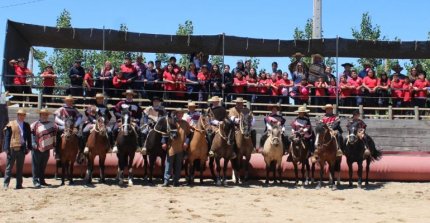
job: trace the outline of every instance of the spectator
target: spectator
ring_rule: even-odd
[[[164,90],[164,99],[170,99],[172,94],[171,95],[171,91],[175,91],[175,85],[176,77],[173,64],[171,63],[169,63],[166,67],[166,69],[163,74]]]
[[[317,81],[314,83],[315,91],[315,105],[323,105],[327,104],[326,102],[327,96],[326,94],[328,87],[327,83],[325,82],[323,77],[319,77]],[[321,111],[322,113],[322,110]]]
[[[410,70],[409,78],[411,83],[413,84],[414,83],[417,78],[418,80],[418,74],[417,69],[416,67],[412,67]]]
[[[247,82],[245,78],[243,77],[243,73],[242,71],[238,71],[236,74],[236,76],[233,81],[233,94],[234,92],[233,98],[235,99],[238,97],[243,97],[244,91],[245,93],[245,88],[247,84]]]
[[[40,75],[42,79],[43,90],[42,91],[43,96],[47,95],[49,96],[53,95],[53,93],[55,85],[55,81],[57,77],[58,76],[54,73],[52,65],[48,65],[45,67],[45,71]],[[43,101],[44,103],[51,102],[52,97],[43,97]]]
[[[257,89],[258,84],[256,70],[255,68],[250,68],[249,74],[246,77],[247,87],[248,99],[251,103],[255,103],[256,100],[256,96],[258,92],[258,87]]]
[[[365,106],[370,107],[375,107],[377,104],[377,100],[378,96],[377,92],[378,88],[378,80],[375,75],[374,71],[372,69],[368,69],[367,75],[363,80],[363,87],[365,91],[365,94],[366,98],[364,102],[365,102]]]
[[[394,65],[392,65],[391,69],[396,73],[398,74],[399,79],[404,80],[404,78],[407,76],[401,73],[401,72],[403,69],[404,68],[400,66],[399,63],[394,63]]]
[[[218,65],[216,64],[214,64],[210,73],[211,80],[210,81],[212,85],[210,90],[211,90],[212,97],[213,96],[217,96],[221,97],[222,95],[222,86],[223,78]]]
[[[301,83],[301,80],[308,75],[304,68],[304,63],[300,62],[296,64],[296,67],[295,67],[293,72],[291,73],[292,79],[295,85]]]
[[[202,56],[201,65],[206,65],[208,69],[209,70],[207,71],[212,70],[212,65],[209,61],[209,56],[205,54]]]
[[[201,62],[204,54],[202,53],[204,52],[200,52],[195,56],[193,58],[193,62],[195,65],[196,69],[200,69],[201,65]]]
[[[413,85],[411,82],[409,77],[406,77],[403,82],[403,86],[402,90],[403,94],[403,98],[402,107],[412,107],[412,101]]]
[[[368,62],[363,62],[363,70],[360,71],[358,75],[358,78],[359,76],[362,80],[367,74],[369,68],[370,69],[372,68],[372,64]]]
[[[238,59],[236,68],[233,69],[233,74],[236,75],[238,71],[245,72],[244,63],[243,65],[243,60],[239,60]]]
[[[276,62],[272,62],[271,67],[272,65],[272,71],[273,73],[277,71],[278,69],[278,63]]]
[[[181,66],[180,68],[180,72],[178,73],[181,73],[184,77],[185,75],[187,70],[186,66]]]
[[[244,66],[245,72],[244,76],[245,75],[248,75],[249,74],[252,67],[252,61],[250,60],[246,60],[245,63],[245,68]]]
[[[297,52],[291,56],[295,58],[295,61],[289,64],[288,69],[292,75],[296,69],[297,64],[300,63],[301,63],[304,70],[303,71],[304,74],[307,74],[309,70],[309,68],[307,64],[303,61],[302,62],[302,58],[305,56],[302,53],[298,52]],[[294,82],[297,84],[301,82],[301,80],[300,80],[296,83],[297,82],[293,79]]]
[[[391,91],[392,103],[394,107],[401,107],[402,103],[403,93],[402,88],[403,90],[403,80],[401,80],[399,79],[399,75],[398,73],[394,73],[392,76],[391,87]]]
[[[270,99],[270,103],[274,104],[279,103],[280,103],[279,90],[277,89],[281,88],[279,86],[280,82],[279,84],[278,74],[276,73],[272,73],[271,77],[268,82],[268,84],[270,91],[270,95],[271,95]]]
[[[325,72],[326,65],[324,63],[323,56],[320,54],[313,54],[312,57],[312,63],[309,67],[308,78],[308,82],[312,84],[314,84],[315,81],[317,81],[318,77],[323,76],[324,76]]]
[[[425,77],[426,77],[426,73],[425,71],[421,71],[419,72],[418,73],[418,79],[414,82],[413,87],[414,92],[415,90],[414,101],[414,106],[417,106],[421,108],[424,108],[426,104],[427,96],[427,88],[429,85],[429,84]]]
[[[355,87],[350,84],[352,83],[349,83],[346,76],[342,75],[341,77],[340,75],[340,81],[339,85],[340,91],[339,104],[342,106],[354,106],[354,99],[352,96],[353,91],[355,91]]]
[[[234,78],[232,73],[230,73],[230,66],[228,65],[224,65],[224,70],[223,77],[224,81],[222,87],[224,94],[232,92],[233,78]],[[230,98],[228,99],[232,100],[230,95]]]
[[[112,80],[115,75],[115,71],[110,61],[106,61],[103,68],[102,68],[100,73],[96,77],[96,81],[95,85],[97,90],[97,92],[102,92],[111,97],[113,96],[113,93],[111,89],[113,87],[112,84]]]
[[[378,98],[379,96],[378,103],[379,107],[388,107],[389,101],[389,90],[391,85],[391,81],[390,81],[386,72],[382,72],[380,75],[380,77],[378,80],[378,84],[377,88],[378,88],[377,92]]]
[[[115,97],[120,98],[122,98],[122,93],[127,87],[127,83],[131,82],[131,80],[126,80],[122,72],[118,72],[116,76],[115,75],[112,81],[113,86],[115,89]]]
[[[186,86],[186,78],[181,72],[176,75],[176,98],[173,99],[178,100],[185,100],[185,93],[187,89]]]
[[[144,87],[145,97],[146,98],[152,99],[154,96],[154,91],[160,89],[156,87],[156,86],[159,80],[158,77],[156,69],[154,69],[154,63],[153,61],[149,61],[144,75],[143,76]]]
[[[282,79],[279,80],[278,96],[279,95],[281,96],[281,100],[283,104],[290,104],[289,95],[291,87],[295,86],[294,85],[292,81],[288,79],[288,73],[284,72],[282,75]]]
[[[270,79],[267,78],[267,74],[264,72],[263,72],[259,74],[258,89],[257,103],[264,103],[268,101],[268,97],[267,96],[270,84]]]
[[[144,62],[143,64],[143,57],[142,55],[138,55],[136,58],[136,59],[135,63],[131,64],[133,65],[135,70],[136,70],[136,77],[134,81],[133,82],[133,89],[138,91],[138,94],[142,97],[146,96],[145,95],[144,88],[144,82],[142,81],[146,72],[147,68],[147,66]]]
[[[31,87],[27,84],[27,80],[31,80],[26,78],[28,77],[32,77],[33,76],[32,71],[25,66],[25,61],[22,57],[17,60],[11,60],[9,63],[14,69],[13,87],[12,85],[9,89],[10,93],[27,94],[31,94]],[[15,96],[16,100],[18,101],[22,101],[26,99],[26,97],[19,96]],[[21,103],[19,106],[22,107]]]
[[[157,80],[161,83],[158,83],[154,84],[154,88],[158,89],[162,89],[163,87],[163,83],[162,85],[164,70],[161,66],[161,62],[160,60],[156,60],[155,63],[155,70],[157,74]],[[154,96],[155,95],[160,98],[162,98],[163,94],[162,90],[157,92],[154,92]]]
[[[197,76],[197,77],[199,84],[199,89],[198,100],[201,101],[206,101],[209,89],[210,83],[210,74],[208,70],[208,68],[206,64],[201,65],[201,69]]]
[[[331,81],[329,80],[331,79],[335,79],[337,78],[333,75],[332,68],[333,67],[327,66],[325,69],[324,75],[327,79],[327,82]]]
[[[362,96],[363,90],[363,83],[361,78],[359,77],[358,76],[356,70],[352,70],[351,73],[351,78],[348,79],[349,84],[353,87],[351,94],[351,96],[355,98],[355,106],[363,105],[363,100]]]
[[[123,73],[123,79],[124,77],[127,81],[126,85],[125,86],[126,89],[133,88],[134,88],[133,82],[137,79],[137,71],[133,65],[131,59],[131,58],[128,54],[125,58],[124,62],[121,66],[120,68],[120,72]]]
[[[336,104],[336,100],[337,94],[336,95],[337,86],[336,79],[332,78],[329,78],[329,83],[327,85],[328,100],[328,104]]]
[[[189,100],[196,101],[198,100],[198,94],[199,88],[197,74],[197,69],[195,64],[193,63],[192,62],[189,66],[189,68],[185,75],[187,83],[187,96]]]
[[[169,65],[172,65],[172,71],[174,75],[175,73],[175,75],[180,72],[180,67],[176,64],[177,60],[175,56],[174,58],[173,56],[169,58],[169,62],[170,63],[167,65],[166,65],[164,69],[164,71],[167,71],[168,69],[168,65],[171,64]]]
[[[296,86],[296,88],[294,96],[295,96],[294,101],[295,99],[295,104],[298,105],[309,104],[310,94],[310,89],[312,86],[308,81],[308,79],[307,78],[303,78],[300,84]]]
[[[75,60],[74,66],[70,69],[69,74],[69,75],[71,86],[69,90],[71,95],[76,97],[77,96],[83,96],[83,79],[85,75],[85,71],[83,67],[81,65],[81,60]],[[79,99],[78,98],[77,103],[81,103],[82,101],[83,100]]]
[[[84,77],[84,81],[83,83],[85,91],[85,97],[93,97],[94,95],[94,81],[93,74],[94,70],[91,66],[87,68],[87,71]]]
[[[347,77],[348,78],[352,77],[351,76],[351,69],[353,66],[353,64],[349,63],[345,63],[340,66],[344,67],[344,70],[341,75],[343,75]]]

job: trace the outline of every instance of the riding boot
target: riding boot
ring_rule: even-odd
[[[83,132],[82,137],[82,142],[84,146],[84,150],[83,153],[87,155],[89,153],[89,149],[86,145],[86,143],[88,139],[90,132]]]

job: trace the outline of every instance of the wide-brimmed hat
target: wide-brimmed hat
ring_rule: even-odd
[[[69,95],[67,96],[62,100],[67,101],[74,101],[75,99],[73,96]]]
[[[171,112],[175,113],[185,113],[187,110],[183,108],[177,108]]]
[[[101,93],[97,93],[95,97],[96,98],[105,98],[105,96]]]
[[[273,110],[271,109],[276,108],[279,110],[281,109],[281,105],[278,103],[274,104],[270,104],[267,106],[269,110]]]
[[[348,66],[350,67],[354,67],[354,65],[350,63],[345,63],[340,65],[343,67]]]
[[[237,103],[244,103],[248,102],[241,97],[237,97],[234,101],[233,99],[232,102]]]
[[[44,108],[42,109],[41,109],[37,112],[40,114],[48,114],[49,115],[53,113],[48,110],[49,109]]]
[[[294,112],[297,113],[304,113],[302,112],[307,113],[311,111],[309,110],[304,106],[302,106],[298,108],[299,109]]]
[[[221,100],[223,99],[218,96],[214,96],[212,97],[207,101],[210,102],[216,102],[223,101]]]
[[[187,102],[189,103],[185,106],[189,108],[190,107],[197,107],[196,103],[194,102]]]
[[[305,55],[300,52],[297,52],[293,54],[292,57],[304,57]]]
[[[163,99],[157,96],[153,96],[155,97],[152,97],[151,102],[158,101],[163,102]]]
[[[334,108],[332,104],[327,104],[321,108],[324,110],[329,109],[333,109]]]
[[[396,63],[392,65],[391,68],[393,70],[401,70],[399,71],[403,70],[403,67],[400,66],[400,64]]]
[[[121,94],[123,95],[127,95],[132,94],[134,97],[136,94],[133,90],[129,89],[128,89],[123,93]]]
[[[314,54],[313,53],[312,58],[318,57],[322,59],[324,58],[322,55],[317,53],[318,54]]]
[[[16,114],[27,115],[27,113],[25,109],[21,108],[17,110]]]

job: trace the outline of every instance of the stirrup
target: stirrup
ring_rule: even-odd
[[[114,146],[112,150],[112,153],[118,153],[118,147],[116,146]]]
[[[146,147],[142,147],[141,150],[141,154],[143,155],[147,155],[147,148]]]
[[[86,147],[85,146],[83,154],[84,153],[86,155],[90,154],[89,153],[89,149],[90,148]]]
[[[213,150],[209,151],[209,155],[208,153],[209,157],[214,157],[215,155],[213,151],[211,151]]]
[[[142,151],[141,147],[138,146],[136,150],[136,152],[141,153]]]
[[[319,158],[314,155],[312,155],[311,158],[311,163],[313,163],[313,164],[317,162],[318,159]]]

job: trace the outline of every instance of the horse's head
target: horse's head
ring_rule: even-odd
[[[128,134],[132,132],[131,119],[131,118],[128,112],[124,112],[122,113],[121,122],[121,130],[124,136],[128,136]]]
[[[177,138],[178,136],[178,128],[176,124],[179,120],[177,116],[173,114],[171,117],[166,117],[166,128],[167,132],[169,135],[170,140],[173,140]]]
[[[243,134],[245,138],[249,138],[251,134],[251,126],[253,118],[252,114],[248,113],[241,113],[239,119],[239,125],[241,133]]]
[[[73,130],[75,122],[75,118],[71,116],[70,116],[66,118],[64,124],[65,122],[64,129],[64,134],[66,138],[70,138],[73,134]]]
[[[269,130],[268,135],[270,139],[270,144],[275,146],[279,146],[277,145],[281,144],[281,136],[282,132],[280,126],[278,125],[273,125],[271,130]]]
[[[317,147],[321,146],[322,143],[324,143],[324,137],[328,136],[326,135],[331,133],[330,132],[329,128],[326,123],[319,121],[318,120],[315,129],[316,137],[315,146]]]
[[[102,135],[106,135],[107,130],[105,121],[105,117],[101,116],[99,116],[96,121],[95,128],[98,133]]]
[[[212,129],[209,121],[209,117],[203,113],[202,113],[199,118],[199,120],[197,124],[197,129],[199,129],[205,131],[207,133],[211,133],[212,131]]]
[[[348,126],[348,130],[347,143],[352,144],[356,143],[358,140],[358,139],[362,138],[361,135],[362,137],[364,130],[359,128],[359,123],[357,122],[353,122]]]
[[[220,132],[221,130],[226,137],[227,139],[227,144],[229,145],[233,145],[234,141],[234,135],[235,129],[234,124],[230,119],[226,118],[222,123],[220,126]]]
[[[301,139],[302,141],[303,135],[300,131],[295,131],[297,132],[294,132],[291,138],[291,141],[296,144],[299,143],[300,143]]]

